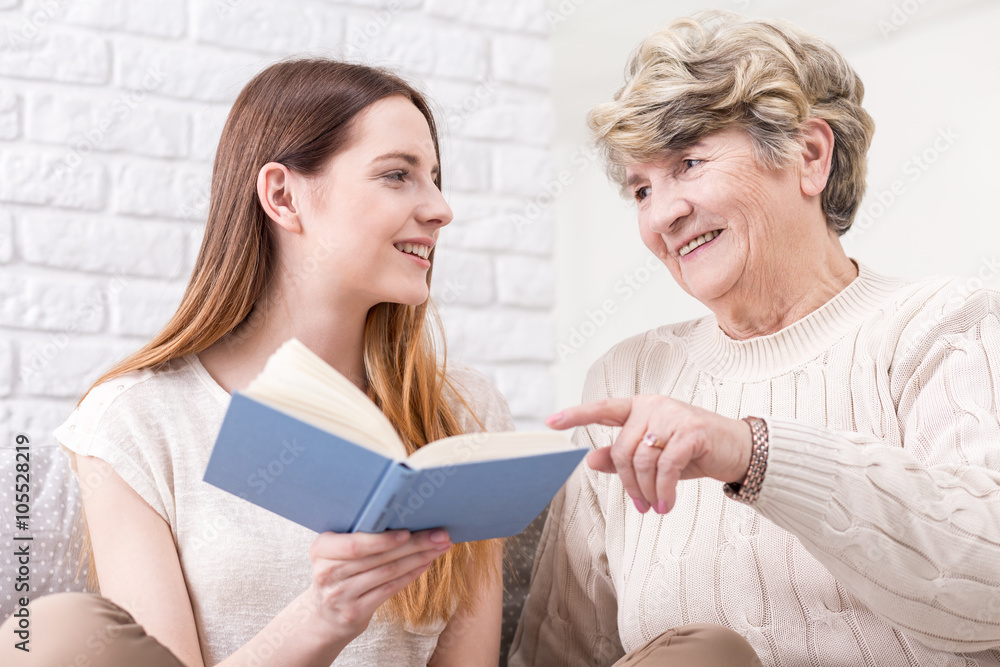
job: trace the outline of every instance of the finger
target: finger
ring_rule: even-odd
[[[617,398],[588,403],[570,407],[552,415],[546,419],[546,424],[552,428],[561,430],[577,426],[595,423],[607,426],[622,426],[631,412],[632,398]]]
[[[352,560],[358,559],[388,551],[401,545],[408,541],[410,537],[409,531],[401,530],[374,534],[370,533],[339,533],[328,531],[319,534],[313,542],[310,548],[309,555],[312,560],[318,558]]]
[[[615,473],[617,472],[611,457],[611,448],[606,446],[595,450],[586,455],[586,459],[587,463],[591,468],[600,472],[609,473]]]
[[[632,461],[634,474],[639,495],[633,497],[640,499],[651,507],[656,507],[659,498],[657,492],[657,478],[659,461],[666,448],[654,447],[640,443],[647,433],[655,434],[660,442],[665,442],[664,437],[654,431],[648,429],[637,437],[640,442],[636,444]]]
[[[344,582],[343,592],[348,599],[357,599],[360,603],[370,593],[384,587],[389,584],[413,575],[411,581],[419,576],[419,572],[414,575],[414,571],[423,571],[427,567],[446,550],[436,549],[415,553],[358,574]]]
[[[690,438],[675,438],[659,458],[655,483],[658,502],[654,507],[656,511],[662,514],[669,512],[675,506],[677,497],[677,485],[682,478],[683,473],[690,463],[694,452],[694,444]]]
[[[328,576],[342,579],[364,572],[414,553],[437,550],[441,554],[451,545],[450,539],[446,531],[439,529],[415,532],[402,544],[390,550],[359,558],[339,557],[327,557],[320,555],[317,559],[319,567],[323,567],[322,560],[327,561]],[[365,534],[359,533],[354,535],[360,536]]]
[[[638,445],[647,430],[648,418],[635,413],[625,423],[612,446],[611,456],[625,491],[633,500],[640,512],[646,512],[651,505],[638,482],[636,464],[640,465],[643,476],[655,476],[655,458],[661,450]],[[649,468],[651,462],[652,475]],[[653,450],[648,452],[638,450]]]
[[[365,609],[371,609],[371,614],[387,600],[401,590],[414,581],[430,567],[431,562],[428,562],[423,565],[412,570],[392,580],[386,582],[375,588],[368,591],[357,600]]]

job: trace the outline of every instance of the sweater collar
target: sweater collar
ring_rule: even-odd
[[[803,318],[772,334],[741,340],[733,340],[721,330],[714,315],[706,317],[699,321],[691,334],[689,351],[693,362],[707,373],[715,377],[747,382],[764,380],[784,374],[820,355],[883,305],[888,296],[905,284],[903,280],[883,276],[874,272],[861,262],[855,261],[860,273],[850,284],[826,303]]]

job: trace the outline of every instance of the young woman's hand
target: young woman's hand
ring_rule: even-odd
[[[424,572],[434,559],[448,551],[452,543],[446,531],[438,529],[413,533],[403,530],[376,534],[364,533],[343,534],[330,532],[321,533],[312,544],[309,554],[312,565],[312,578],[311,593],[318,614],[329,623],[332,631],[346,642],[351,641],[366,629],[376,609],[389,598],[412,582]]]

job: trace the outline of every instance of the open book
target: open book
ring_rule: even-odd
[[[455,542],[510,536],[521,532],[545,507],[588,451],[574,446],[565,434],[555,432],[463,434],[431,442],[407,457],[404,444],[383,412],[356,386],[295,338],[286,341],[268,360],[262,372],[242,391],[234,391],[205,472],[203,480],[318,532],[379,532],[389,529],[420,530],[443,526]]]

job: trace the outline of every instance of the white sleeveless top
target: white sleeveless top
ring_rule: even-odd
[[[246,643],[312,583],[308,551],[317,533],[201,481],[231,396],[210,375],[195,354],[170,361],[155,372],[147,368],[120,376],[95,387],[68,419],[53,432],[76,470],[74,452],[103,459],[170,525],[191,600],[205,665],[215,665]],[[433,653],[445,622],[423,627],[405,627],[375,618],[361,635],[351,642],[334,662],[335,666],[426,665]],[[483,375],[467,367],[449,365],[449,377],[465,397],[488,431],[508,431],[514,428],[505,399]],[[480,429],[461,405],[454,407],[467,432]]]

